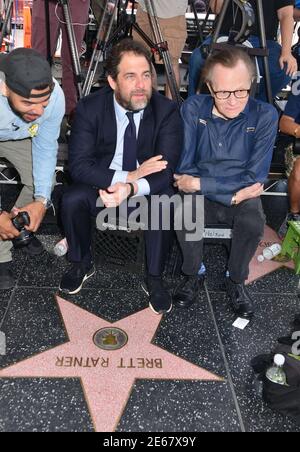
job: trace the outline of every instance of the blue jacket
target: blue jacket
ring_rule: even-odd
[[[184,148],[178,168],[176,173],[192,175],[201,179],[201,193],[211,200],[227,206],[231,205],[233,195],[240,190],[258,182],[265,183],[269,173],[278,126],[278,113],[273,106],[250,98],[245,110],[236,118],[228,121],[214,117],[212,113],[214,101],[210,95],[197,95],[189,98],[182,106],[182,115],[184,122]]]
[[[11,141],[32,138],[33,182],[34,180],[34,197],[38,196],[50,199],[54,175],[57,161],[58,139],[60,132],[61,124],[65,111],[65,100],[63,92],[58,83],[55,80],[55,88],[51,95],[50,101],[43,114],[40,118],[32,123],[27,123],[14,113],[10,106],[6,97],[0,94],[0,141]]]
[[[109,169],[114,156],[117,142],[117,126],[114,105],[114,92],[109,88],[105,88],[81,100],[78,104],[72,130],[69,148],[69,167],[74,182],[86,184],[101,189],[107,189],[111,184],[116,171]],[[163,155],[169,164],[166,171],[145,177],[150,186],[150,195],[161,194],[173,187],[173,177],[182,150],[183,140],[183,124],[176,104],[154,91],[150,103],[146,108],[139,130],[138,141],[138,161],[140,165],[147,160],[157,155]]]

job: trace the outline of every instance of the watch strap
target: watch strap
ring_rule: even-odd
[[[46,198],[40,197],[36,197],[35,200],[37,202],[41,202],[47,211],[52,205],[52,201]]]
[[[131,190],[129,195],[128,198],[132,198],[135,194],[135,188],[133,183],[128,183],[129,187],[130,185]]]

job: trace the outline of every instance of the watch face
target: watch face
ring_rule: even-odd
[[[37,203],[38,202],[41,202],[45,208],[45,209],[49,209],[52,205],[52,201],[45,198],[36,198]]]
[[[52,206],[52,201],[48,200],[46,200],[44,204],[45,208],[48,209]]]

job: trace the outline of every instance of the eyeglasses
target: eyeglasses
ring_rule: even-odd
[[[245,90],[225,91],[215,91],[211,88],[212,91],[216,98],[220,100],[225,100],[229,99],[232,94],[238,99],[243,99],[247,98],[250,94],[251,89]]]

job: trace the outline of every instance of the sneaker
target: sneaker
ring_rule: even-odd
[[[70,295],[74,295],[80,292],[82,288],[84,283],[95,274],[96,271],[93,263],[90,268],[86,269],[86,267],[81,264],[73,264],[71,268],[65,273],[61,281],[59,288],[60,291],[66,293]]]
[[[205,278],[203,274],[202,276],[196,275],[198,276],[186,276],[184,280],[179,284],[174,293],[173,297],[174,305],[180,308],[187,309],[194,304],[197,300],[200,291],[203,286]]]
[[[284,221],[280,227],[278,231],[278,235],[281,240],[285,240],[284,239],[288,231],[289,226],[288,222],[293,221],[300,221],[300,214],[290,213],[288,213]]]
[[[16,282],[10,269],[10,266],[11,262],[8,262],[4,263],[0,263],[0,290],[6,290],[11,289],[15,286]]]
[[[247,318],[251,318],[254,314],[255,309],[254,308],[254,304],[246,287],[245,284],[238,284],[233,282],[230,278],[226,278],[226,286],[227,294],[231,301],[233,309],[236,314],[241,317]]]
[[[33,237],[27,246],[22,247],[22,249],[27,255],[32,256],[37,256],[41,255],[44,251],[44,248],[41,242],[36,238],[38,237],[34,236]]]
[[[163,285],[162,278],[160,277],[156,277],[148,276],[146,280],[142,284],[142,288],[144,291],[150,298],[149,306],[155,314],[159,315],[164,314],[170,313],[173,307],[172,303],[172,299],[170,295]]]

